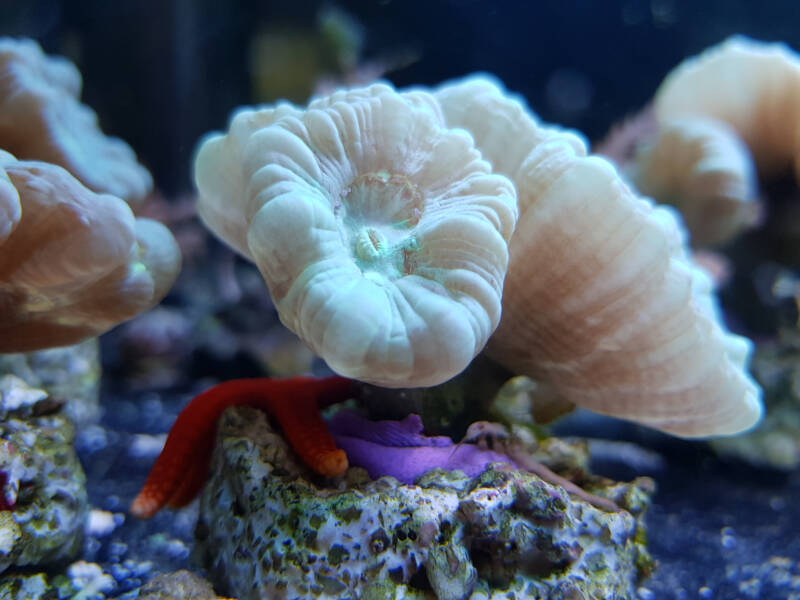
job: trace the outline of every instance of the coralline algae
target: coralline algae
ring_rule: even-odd
[[[590,491],[609,497],[625,511],[606,513],[525,472],[506,465],[492,465],[476,477],[436,469],[418,478],[415,485],[405,485],[388,476],[372,481],[362,469],[353,468],[333,487],[324,487],[295,461],[281,437],[272,431],[262,413],[248,409],[228,410],[223,417],[210,480],[202,497],[195,556],[209,569],[218,587],[239,598],[409,598],[446,600],[508,598],[573,598],[577,597],[634,598],[636,582],[651,563],[643,544],[642,514],[649,502],[650,479],[639,479],[630,484],[602,483]]]
[[[99,341],[93,338],[71,346],[47,349],[26,353],[0,354],[0,375],[13,374],[24,380],[31,387],[43,390],[52,397],[68,400],[63,407],[63,413],[79,428],[99,422],[101,409],[99,399],[100,377]]]
[[[0,573],[11,566],[32,566],[62,561],[76,555],[81,550],[88,511],[88,504],[84,473],[73,448],[74,428],[66,418],[57,414],[38,414],[43,410],[42,405],[48,402],[46,392],[28,387],[19,377],[11,375],[0,376],[0,473],[4,474],[2,492],[4,504],[12,509],[0,512]]]

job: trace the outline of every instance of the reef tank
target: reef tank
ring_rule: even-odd
[[[0,599],[160,599],[669,600],[800,599],[800,16],[796,2],[648,0],[493,2],[483,0],[411,1],[6,0],[0,4]]]

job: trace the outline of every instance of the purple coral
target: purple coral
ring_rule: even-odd
[[[441,436],[430,437],[422,434],[423,426],[420,416],[413,413],[401,421],[370,421],[351,411],[340,411],[329,420],[328,426],[338,446],[346,452],[350,465],[365,468],[371,477],[391,476],[408,485],[426,472],[434,468],[463,471],[467,476],[473,477],[483,472],[489,463],[502,462],[519,468],[516,462],[506,455],[471,444],[455,444],[449,437]]]

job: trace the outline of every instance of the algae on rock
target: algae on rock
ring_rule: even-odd
[[[607,513],[528,473],[495,463],[474,479],[456,471],[431,470],[412,485],[403,485],[390,476],[371,481],[362,469],[352,468],[330,488],[297,463],[281,437],[272,432],[263,413],[244,408],[227,411],[222,420],[210,480],[202,496],[195,554],[222,590],[241,599],[270,597],[463,599],[523,597],[550,598],[594,597],[635,598],[636,582],[651,563],[643,542],[642,516],[652,491],[652,481],[643,477],[627,485],[596,479],[591,492],[610,498],[625,510]]]
[[[217,600],[217,596],[210,583],[198,575],[186,570],[180,570],[172,573],[159,574],[139,589],[136,597],[140,600],[182,600],[186,599],[197,600]]]
[[[41,350],[27,353],[0,354],[0,376],[10,374],[18,376],[29,386],[43,390],[52,397],[65,400],[64,414],[69,417],[78,428],[99,421],[100,415],[99,391],[101,370],[99,359],[99,344],[95,337],[71,346]]]
[[[12,566],[30,566],[47,564],[71,558],[80,552],[84,536],[84,528],[88,514],[88,502],[84,474],[73,447],[74,427],[68,419],[58,413],[59,404],[49,403],[45,391],[31,388],[21,379],[13,375],[0,376],[0,487],[2,506],[10,509],[0,511],[0,573]]]

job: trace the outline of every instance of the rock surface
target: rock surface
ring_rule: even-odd
[[[201,577],[187,570],[182,570],[171,573],[158,575],[139,589],[137,599],[142,600],[217,600],[217,596],[210,583]]]
[[[99,390],[101,370],[99,360],[99,347],[97,339],[93,338],[72,346],[42,350],[28,353],[0,354],[0,375],[13,374],[24,380],[29,386],[42,389],[55,398],[66,400],[64,414],[69,417],[78,428],[98,422],[100,418]]]
[[[81,551],[88,510],[88,503],[84,473],[73,448],[74,428],[67,418],[58,414],[60,405],[52,403],[45,391],[28,387],[23,380],[13,375],[0,376],[0,573],[12,566],[31,566],[52,563],[74,557]]]
[[[325,487],[293,460],[282,438],[273,433],[262,413],[248,409],[228,410],[223,418],[211,478],[201,499],[196,553],[218,586],[241,599],[270,597],[463,599],[507,598],[514,594],[545,598],[599,597],[634,598],[637,579],[651,566],[643,542],[642,515],[649,502],[652,482],[644,477],[630,484],[606,483],[590,490],[613,500],[626,510],[608,514],[525,472],[496,464],[472,479],[458,472],[432,471],[417,480],[417,485],[403,485],[393,478],[369,479],[361,469],[352,468],[334,487]]]

